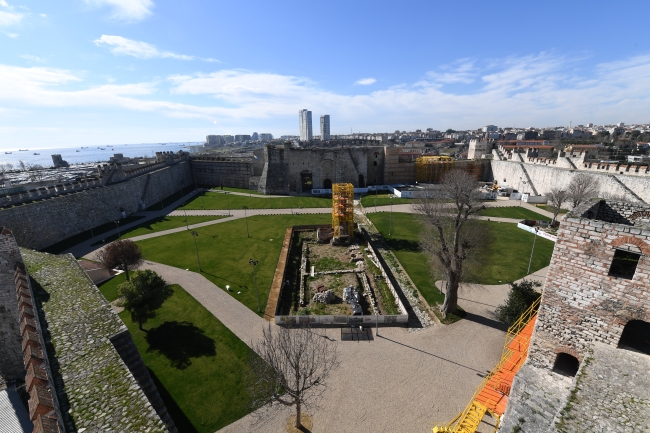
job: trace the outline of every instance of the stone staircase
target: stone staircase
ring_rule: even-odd
[[[525,163],[521,162],[520,165],[529,185],[533,191],[535,195],[540,195],[536,189],[533,183],[531,178],[528,173],[525,166]]]
[[[144,393],[157,414],[166,425],[168,429],[169,433],[179,433],[162,400],[145,364],[142,359],[137,349],[129,332],[125,331],[110,338],[111,342]]]
[[[609,174],[611,175],[607,175],[610,177],[620,185],[621,185],[624,190],[629,194],[632,196],[641,203],[646,203],[645,201],[620,180],[617,176],[613,175]]]
[[[577,169],[577,167],[574,163],[569,157],[565,157],[569,164],[573,169]]]

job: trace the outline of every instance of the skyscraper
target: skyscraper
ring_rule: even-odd
[[[306,109],[299,110],[300,130],[300,141],[310,141],[313,139],[312,126],[312,112]]]
[[[321,115],[320,120],[320,125],[321,141],[325,141],[330,139],[330,116],[328,115]]]

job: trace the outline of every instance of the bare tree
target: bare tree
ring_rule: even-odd
[[[251,346],[256,355],[251,353],[251,367],[247,380],[247,386],[252,397],[253,407],[261,419],[265,418],[269,410],[278,404],[286,406],[295,406],[296,410],[295,428],[302,429],[301,414],[303,406],[312,407],[316,406],[326,387],[326,382],[330,375],[339,365],[337,346],[321,332],[306,326],[290,329],[269,324],[263,331],[262,339]]]
[[[139,246],[129,239],[120,239],[109,244],[102,249],[97,254],[97,260],[107,269],[112,269],[117,267],[121,268],[125,271],[127,280],[130,280],[129,269],[136,269],[142,262],[142,255]]]
[[[553,187],[547,195],[548,204],[553,208],[553,218],[552,223],[555,223],[558,215],[562,207],[569,199],[569,193],[567,190],[556,187]]]
[[[44,170],[45,170],[43,166],[39,164],[28,164],[28,169],[30,172],[29,176],[30,180],[37,182],[42,180],[44,176]]]
[[[19,160],[19,164],[18,165],[20,170],[23,171],[27,170],[28,168],[28,164],[26,164],[21,160]]]
[[[452,170],[444,176],[440,190],[430,193],[425,197],[416,201],[413,207],[423,225],[423,229],[420,236],[421,247],[429,257],[430,263],[446,275],[447,285],[444,302],[440,309],[443,316],[455,313],[457,308],[459,284],[469,261],[475,256],[475,252],[480,244],[482,235],[481,230],[474,221],[476,213],[485,208],[479,198],[476,178],[461,170]]]
[[[12,170],[13,169],[13,165],[9,163],[0,163],[0,174],[4,174]]]
[[[595,177],[583,173],[579,173],[573,177],[567,189],[569,198],[572,204],[572,208],[575,208],[589,199],[598,196],[600,188],[600,182]]]

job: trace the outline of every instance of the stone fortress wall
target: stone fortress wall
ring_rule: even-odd
[[[553,187],[566,187],[576,174],[585,174],[599,181],[601,193],[608,197],[619,197],[631,201],[642,201],[650,203],[650,176],[646,177],[637,175],[632,175],[623,170],[616,171],[613,165],[610,170],[579,170],[560,167],[556,165],[548,165],[534,164],[512,161],[493,160],[491,163],[493,179],[500,184],[506,184],[525,193],[529,192],[535,194],[545,195],[550,192]],[[523,184],[523,181],[528,181],[528,184]]]
[[[189,161],[183,160],[156,166],[154,171],[145,172],[136,176],[101,186],[95,186],[77,191],[0,209],[0,225],[11,228],[19,244],[34,249],[42,249],[66,238],[98,226],[121,218],[120,208],[129,214],[140,210],[142,204],[149,206],[179,191],[182,186],[188,187],[193,184]]]

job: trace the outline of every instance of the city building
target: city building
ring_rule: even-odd
[[[206,136],[206,144],[208,147],[212,147],[221,146],[226,143],[225,142],[224,137],[219,135],[210,135]]]
[[[320,137],[322,141],[326,141],[330,139],[330,116],[328,115],[321,115],[320,120],[320,125],[321,137]]]
[[[251,139],[255,141],[258,141],[259,139],[259,134],[257,132],[253,132],[252,136],[251,134]]]
[[[273,140],[273,134],[269,133],[260,133],[259,136],[259,140],[264,142]]]
[[[234,140],[236,142],[242,142],[251,140],[251,136],[246,134],[237,134],[239,135],[235,135]]]
[[[299,110],[300,132],[300,141],[310,141],[313,139],[312,124],[312,112],[306,109]]]

